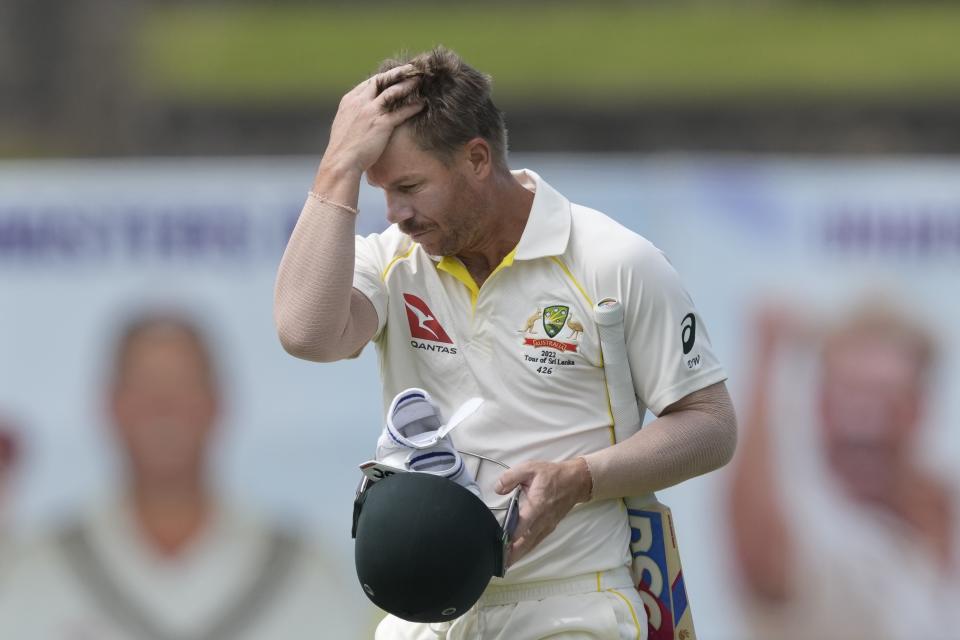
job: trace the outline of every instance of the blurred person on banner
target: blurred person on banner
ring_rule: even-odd
[[[21,550],[0,600],[0,637],[54,640],[229,640],[275,638],[358,638],[370,615],[362,618],[337,572],[301,538],[220,499],[210,482],[209,459],[223,405],[215,362],[205,337],[194,322],[180,315],[147,313],[128,323],[117,343],[107,401],[114,437],[124,457],[126,482],[119,496],[89,510]]]
[[[10,506],[13,475],[18,462],[19,446],[18,430],[13,424],[0,416],[0,589],[4,584],[9,565],[12,560],[13,535],[11,530],[10,513]]]
[[[870,301],[839,323],[813,322],[795,310],[769,304],[755,316],[755,358],[742,442],[733,467],[730,522],[752,637],[763,640],[803,638],[893,640],[960,638],[960,530],[957,519],[956,488],[924,466],[918,456],[937,351],[931,333],[909,316],[881,301]]]

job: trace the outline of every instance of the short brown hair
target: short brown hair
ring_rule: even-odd
[[[915,358],[918,372],[924,377],[935,363],[936,344],[932,332],[917,319],[910,316],[884,299],[878,298],[870,298],[861,302],[847,319],[831,328],[825,338],[825,349],[829,352],[840,348],[844,345],[859,338],[875,338],[896,346],[909,353]]]
[[[174,310],[145,310],[129,318],[118,333],[114,349],[114,385],[121,378],[131,350],[139,338],[157,333],[176,334],[186,338],[195,349],[207,377],[213,387],[217,386],[218,372],[210,344],[200,324],[185,313]]]
[[[380,73],[405,64],[412,64],[414,71],[404,77],[419,76],[420,81],[416,89],[406,99],[387,105],[391,111],[414,99],[422,100],[425,107],[408,121],[412,128],[414,138],[423,150],[435,152],[446,160],[465,143],[476,137],[481,137],[490,145],[494,162],[502,168],[506,168],[507,134],[502,112],[494,105],[491,96],[491,78],[470,66],[456,52],[439,45],[432,50],[414,56],[402,55],[383,61],[378,68]],[[378,85],[378,94],[386,88]]]

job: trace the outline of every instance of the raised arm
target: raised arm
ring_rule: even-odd
[[[317,361],[334,361],[355,355],[374,335],[378,325],[377,314],[371,302],[361,293],[353,288],[355,223],[360,181],[364,171],[380,157],[395,128],[423,108],[418,101],[389,111],[385,105],[402,100],[419,82],[408,64],[369,78],[343,97],[331,128],[330,140],[319,166],[312,188],[281,260],[275,287],[274,318],[281,343],[286,351],[297,357]]]
[[[790,324],[787,314],[766,310],[758,314],[754,332],[757,342],[746,410],[743,441],[733,471],[731,490],[730,517],[735,552],[747,584],[755,596],[772,601],[781,601],[789,598],[791,566],[793,561],[793,545],[783,508],[779,485],[774,467],[770,423],[770,384],[777,345],[783,339],[782,328]]]

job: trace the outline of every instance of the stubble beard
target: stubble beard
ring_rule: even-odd
[[[469,185],[465,178],[459,176],[454,190],[455,196],[448,209],[448,218],[450,222],[435,252],[427,250],[433,255],[442,256],[453,256],[459,254],[464,250],[477,245],[484,231],[483,227],[485,204],[483,196]]]

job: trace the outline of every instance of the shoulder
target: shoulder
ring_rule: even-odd
[[[402,254],[409,251],[414,244],[410,237],[400,231],[397,225],[392,225],[380,233],[374,233],[364,236],[356,235],[356,240],[357,244],[371,247],[375,247],[385,255],[393,255]]]
[[[4,540],[6,548],[0,560],[0,638],[27,638],[50,637],[51,625],[61,619],[65,612],[75,613],[85,605],[82,586],[66,562],[56,531],[34,532],[18,541]]]
[[[62,530],[40,532],[18,540],[4,539],[0,554],[5,580],[13,573],[20,571],[27,567],[32,568],[49,563],[56,558],[61,542]]]
[[[335,621],[328,631],[332,637],[358,637],[365,628],[369,613],[362,607],[365,598],[347,561],[347,557],[338,546],[330,544],[315,533],[309,533],[297,527],[286,524],[275,524],[271,527],[269,552],[263,573],[275,583],[275,589],[282,592],[282,597],[278,599],[274,619],[285,620],[284,626],[289,625],[291,620],[311,621],[316,620]]]
[[[373,259],[378,262],[381,270],[385,273],[396,262],[411,256],[418,245],[411,240],[406,234],[402,233],[396,225],[392,225],[381,233],[375,233],[364,236],[356,236],[356,250],[358,259]]]
[[[232,501],[224,501],[218,507],[217,528],[223,535],[239,541],[251,549],[256,548],[258,553],[262,553],[266,563],[294,569],[294,573],[306,562],[314,564],[317,560],[317,548],[301,524],[291,520],[266,514],[265,512],[247,507]]]
[[[60,589],[72,581],[65,553],[66,542],[74,532],[82,528],[81,519],[71,520],[55,524],[42,530],[31,532],[16,540],[5,539],[0,557],[0,590],[9,594],[6,590],[16,584],[18,591],[24,594],[30,591]]]
[[[659,277],[665,268],[670,269],[668,260],[661,250],[645,237],[626,227],[599,211],[581,205],[571,204],[571,233],[566,256],[587,278],[615,278],[622,284],[628,284],[622,280],[627,277],[634,279],[638,277],[642,280]]]

